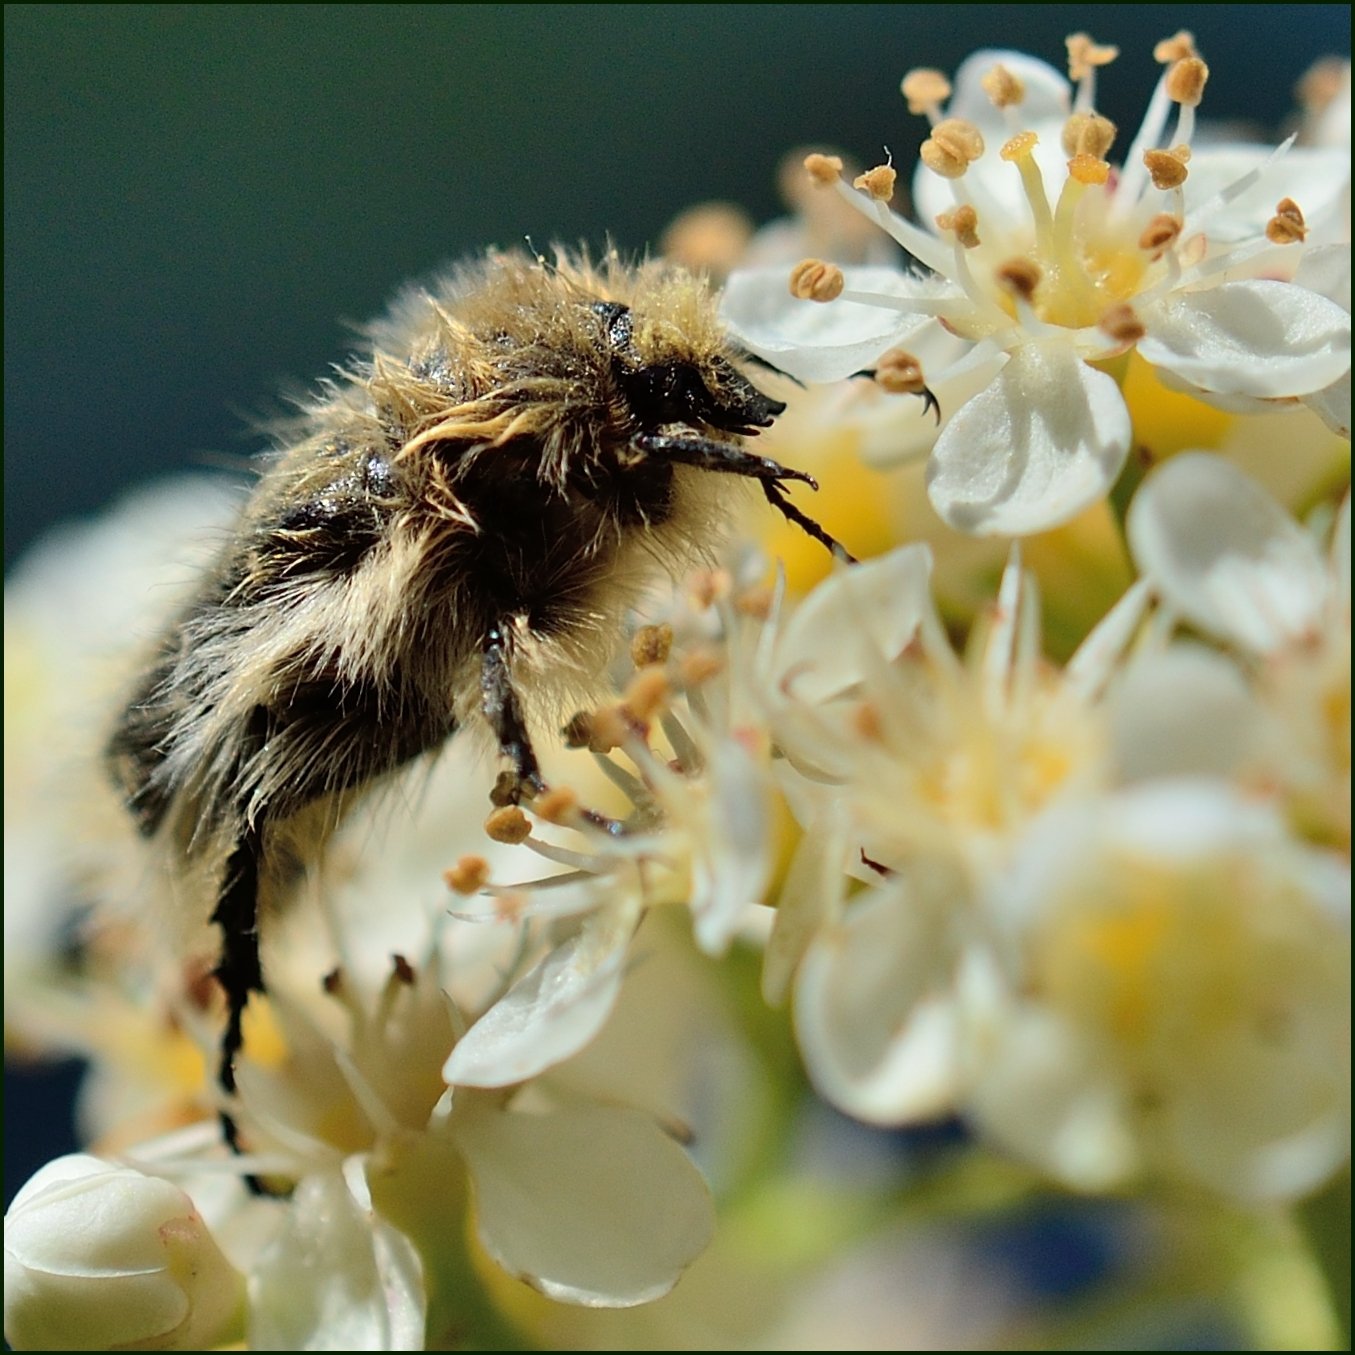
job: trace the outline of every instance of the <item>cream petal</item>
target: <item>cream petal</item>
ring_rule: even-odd
[[[682,1148],[641,1111],[596,1107],[571,1108],[544,1114],[520,1114],[476,1104],[457,1125],[456,1135],[475,1184],[480,1236],[489,1253],[509,1272],[558,1301],[601,1307],[626,1307],[650,1301],[670,1291],[683,1271],[705,1248],[714,1232],[714,1211],[708,1188]]]
[[[924,315],[846,300],[823,303],[801,300],[790,295],[786,268],[737,271],[727,281],[721,305],[722,316],[735,342],[784,373],[806,382],[833,382],[873,367],[880,355],[894,346],[914,347],[940,327],[934,319]],[[894,269],[876,267],[845,269],[847,289],[905,299],[921,293],[921,280]]]
[[[978,535],[1026,535],[1064,523],[1108,492],[1122,468],[1131,440],[1131,422],[1115,380],[1085,364],[1063,346],[1031,345],[1015,351],[995,382],[954,414],[937,441],[928,470],[928,494],[938,514],[955,528]]]
[[[773,661],[773,687],[801,702],[818,704],[850,689],[881,664],[895,659],[911,642],[932,605],[930,596],[931,552],[924,544],[911,544],[881,557],[841,570],[819,585],[790,617],[779,637]]]
[[[1323,564],[1312,541],[1259,484],[1217,456],[1191,452],[1174,458],[1148,478],[1132,501],[1126,530],[1136,563],[1168,605],[1197,626],[1252,650],[1265,652],[1313,630],[1319,624],[1327,582]]]
[[[1265,280],[1232,282],[1206,291],[1177,293],[1145,309],[1142,318],[1148,332],[1137,347],[1142,357],[1206,391],[1264,398],[1300,396],[1324,389],[1350,370],[1350,315],[1335,303],[1296,284]]]
[[[1231,775],[1258,751],[1264,739],[1267,718],[1235,665],[1222,655],[1201,646],[1183,643],[1133,662],[1111,692],[1108,704],[1114,766],[1119,779],[1126,782],[1181,775]]]
[[[421,1262],[407,1237],[373,1213],[362,1182],[358,1181],[359,1199],[342,1172],[309,1175],[298,1185],[285,1226],[259,1259],[250,1282],[250,1348],[261,1350],[420,1350],[424,1348],[425,1304]]]
[[[894,1124],[941,1115],[953,1107],[959,1088],[960,1017],[952,987],[959,954],[951,923],[963,885],[951,870],[939,869],[914,871],[906,887],[900,880],[876,890],[852,907],[841,921],[819,933],[802,962],[795,1003],[796,1029],[806,1068],[819,1093],[844,1112],[873,1123]]]
[[[628,901],[605,905],[587,917],[575,934],[549,952],[471,1027],[453,1049],[442,1070],[448,1085],[499,1087],[519,1083],[570,1057],[591,1040],[609,1016],[619,991],[628,944],[637,920],[637,907]]]

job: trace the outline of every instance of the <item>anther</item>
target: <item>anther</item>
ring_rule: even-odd
[[[882,389],[891,394],[921,395],[927,388],[921,363],[918,358],[902,349],[896,348],[887,351],[878,359],[875,370],[875,381]]]
[[[670,693],[669,681],[663,671],[652,667],[640,670],[628,685],[623,698],[623,710],[635,720],[644,723],[648,722],[667,705]]]
[[[588,712],[580,711],[575,714],[563,728],[562,737],[567,747],[573,749],[589,747],[592,737],[592,726],[591,717]]]
[[[1163,65],[1169,65],[1179,60],[1198,56],[1193,33],[1187,30],[1179,30],[1176,34],[1157,43],[1153,50],[1154,60]]]
[[[673,643],[673,628],[668,622],[641,627],[631,640],[630,655],[632,662],[637,669],[664,663],[667,659]]]
[[[1206,63],[1197,56],[1182,57],[1172,65],[1166,77],[1166,92],[1173,101],[1184,106],[1195,107],[1200,104],[1209,72]]]
[[[917,68],[907,73],[902,79],[900,89],[907,103],[909,112],[918,115],[928,114],[937,110],[950,96],[952,88],[948,79],[939,70],[928,68]]]
[[[797,298],[819,302],[829,302],[837,298],[844,290],[845,280],[842,270],[834,264],[815,259],[804,259],[792,269],[790,277],[790,293]]]
[[[1277,204],[1274,215],[1267,223],[1265,230],[1266,237],[1272,244],[1283,245],[1302,242],[1307,234],[1307,227],[1301,210],[1293,200],[1286,197]]]
[[[1090,154],[1078,154],[1068,161],[1069,177],[1078,183],[1086,185],[1103,185],[1108,181],[1111,167],[1106,160]]]
[[[957,178],[963,175],[970,164],[982,155],[984,148],[983,136],[976,125],[964,119],[950,118],[942,121],[933,128],[931,136],[921,146],[919,155],[925,165],[944,178]]]
[[[1036,289],[1042,277],[1042,272],[1038,265],[1026,258],[1017,257],[1008,261],[996,269],[994,275],[997,282],[1011,293],[1027,303],[1031,303]]]
[[[1024,83],[1007,67],[999,62],[981,77],[980,85],[994,106],[1000,109],[1018,105],[1024,100],[1025,90]]]
[[[741,208],[726,202],[709,202],[696,205],[680,213],[670,224],[661,237],[660,246],[663,255],[693,272],[705,272],[720,278],[726,276],[742,258],[754,229],[752,221]]]
[[[679,666],[679,678],[684,688],[696,687],[716,676],[723,670],[724,664],[722,659],[715,651],[707,649],[698,649],[683,656]]]
[[[392,963],[392,979],[405,986],[413,986],[416,981],[416,972],[405,956],[394,952],[391,957]]]
[[[443,881],[453,892],[466,896],[476,894],[488,883],[490,876],[490,867],[488,861],[482,856],[468,854],[462,856],[454,865],[443,872]]]
[[[1133,307],[1126,303],[1120,303],[1109,308],[1098,320],[1098,328],[1115,342],[1126,348],[1136,343],[1146,335],[1146,329]]]
[[[579,809],[579,798],[576,792],[567,787],[553,787],[533,802],[533,812],[544,821],[559,826],[567,826],[577,821]]]
[[[1087,33],[1080,32],[1068,36],[1065,40],[1068,59],[1069,78],[1075,82],[1086,79],[1095,68],[1110,64],[1119,56],[1119,48],[1111,45],[1096,44]]]
[[[1068,156],[1088,155],[1105,160],[1114,141],[1117,129],[1110,120],[1096,113],[1073,113],[1064,124],[1062,135],[1062,146]]]
[[[524,812],[514,804],[495,809],[485,820],[484,827],[487,835],[494,841],[509,845],[516,845],[526,840],[531,835],[531,825]]]
[[[1347,81],[1348,63],[1337,57],[1326,57],[1318,60],[1301,77],[1295,89],[1295,96],[1298,103],[1310,113],[1320,113],[1333,103]]]
[[[977,233],[978,214],[974,207],[968,204],[964,204],[957,207],[952,211],[939,214],[935,220],[939,229],[953,232],[961,246],[966,249],[973,249],[981,243]]]
[[[622,745],[634,732],[633,723],[618,706],[609,706],[593,712],[590,718],[590,733],[589,750],[598,754],[605,754]]]
[[[897,174],[892,165],[886,164],[875,167],[856,177],[853,181],[854,188],[865,190],[874,201],[887,203],[892,199],[897,178]]]
[[[1184,158],[1174,150],[1149,150],[1144,153],[1143,162],[1148,171],[1154,187],[1160,190],[1167,190],[1179,187],[1184,183],[1189,173]]]
[[[840,157],[816,153],[812,153],[805,157],[803,164],[813,183],[821,187],[831,187],[839,181],[844,166]]]
[[[332,996],[338,995],[344,986],[344,976],[342,968],[336,967],[325,974],[322,980],[322,989],[325,994]]]
[[[864,743],[879,743],[883,734],[883,727],[877,706],[869,701],[861,701],[851,710],[850,721],[853,731]]]
[[[1148,222],[1139,238],[1138,245],[1154,259],[1160,258],[1164,251],[1172,245],[1182,232],[1182,223],[1179,218],[1168,213],[1159,213]]]
[[[761,621],[767,620],[771,615],[775,596],[774,591],[766,585],[759,585],[743,589],[735,599],[736,609],[742,614]]]

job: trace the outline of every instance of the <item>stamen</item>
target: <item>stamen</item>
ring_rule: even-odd
[[[966,250],[977,247],[981,242],[977,234],[978,213],[972,206],[966,204],[958,207],[953,211],[941,214],[936,217],[936,224],[941,231],[953,232],[960,245]]]
[[[1265,229],[1266,238],[1274,244],[1283,245],[1302,242],[1307,234],[1307,227],[1301,210],[1293,200],[1286,197],[1277,204],[1274,215],[1268,222]]]
[[[1300,78],[1295,90],[1296,101],[1311,114],[1322,113],[1340,93],[1345,83],[1347,63],[1338,57],[1319,58]]]
[[[1180,106],[1176,134],[1178,140],[1188,144],[1192,137],[1195,117],[1195,109],[1200,104],[1208,75],[1208,67],[1197,55],[1180,59],[1169,68],[1166,77],[1166,89],[1169,97]]]
[[[850,721],[854,733],[863,741],[869,743],[878,743],[882,741],[883,727],[878,707],[872,701],[862,700],[851,710]]]
[[[1180,218],[1168,213],[1159,213],[1148,222],[1139,238],[1139,248],[1148,252],[1153,260],[1160,258],[1165,250],[1171,246],[1181,234],[1182,224]]]
[[[892,165],[886,164],[875,167],[853,179],[853,187],[867,192],[872,199],[877,202],[888,203],[893,197],[897,175]]]
[[[696,649],[684,655],[679,665],[679,677],[685,689],[696,687],[717,676],[724,669],[724,662],[716,651],[709,649]]]
[[[1077,86],[1075,101],[1075,111],[1090,113],[1095,105],[1095,72],[1097,68],[1108,64],[1118,57],[1119,49],[1113,46],[1096,44],[1086,33],[1075,33],[1064,40],[1067,49],[1069,77]]]
[[[1025,92],[1024,83],[1003,64],[998,63],[981,77],[980,85],[996,108],[1005,109],[1017,106],[1024,100]]]
[[[671,222],[661,237],[660,250],[665,257],[675,261],[692,272],[704,272],[721,278],[727,275],[742,259],[754,230],[753,222],[741,208],[727,202],[707,202],[686,209]]]
[[[673,630],[671,625],[666,623],[641,627],[636,633],[631,642],[630,655],[632,662],[637,669],[666,662],[673,643]]]
[[[592,739],[592,721],[589,712],[579,711],[571,718],[562,731],[562,736],[567,747],[573,749],[588,747]]]
[[[1045,192],[1043,178],[1033,153],[1039,139],[1033,131],[1025,131],[1009,140],[1000,151],[1001,158],[1016,164],[1021,175],[1023,187],[1032,210],[1037,238],[1042,252],[1047,253],[1052,247],[1052,214]]]
[[[927,388],[920,359],[902,349],[897,348],[886,351],[877,361],[875,372],[875,382],[889,394],[921,395]]]
[[[901,91],[907,103],[909,112],[918,115],[927,115],[934,125],[941,117],[940,107],[950,96],[952,88],[950,82],[941,71],[930,68],[916,68],[905,75],[901,82]]]
[[[1187,180],[1188,170],[1183,157],[1175,150],[1149,150],[1144,153],[1143,163],[1147,169],[1154,187],[1164,191],[1178,188]]]
[[[1126,349],[1141,340],[1146,334],[1146,328],[1132,307],[1126,303],[1120,303],[1107,310],[1098,320],[1098,328],[1114,341]]]
[[[804,167],[815,184],[821,187],[831,187],[839,181],[843,168],[843,163],[840,157],[814,153],[807,156],[804,161]]]
[[[486,819],[484,824],[485,832],[492,840],[509,845],[516,845],[526,840],[531,834],[531,825],[524,812],[514,804],[495,809]]]
[[[1043,275],[1042,271],[1036,263],[1023,257],[1016,257],[999,266],[995,271],[995,280],[1015,297],[1030,304]]]
[[[459,894],[467,896],[478,893],[488,882],[490,877],[490,866],[484,857],[471,854],[461,856],[454,866],[443,872],[443,879],[449,889]]]
[[[642,724],[647,723],[667,705],[670,695],[670,685],[666,676],[661,670],[651,667],[639,671],[628,686],[623,698],[623,711]]]
[[[930,138],[921,145],[919,155],[925,165],[943,178],[957,178],[963,175],[970,164],[982,155],[984,148],[982,134],[974,124],[964,119],[948,118],[934,127]]]
[[[1088,155],[1106,160],[1118,129],[1110,120],[1096,113],[1073,113],[1064,125],[1062,136],[1062,146],[1068,156]]]
[[[742,590],[735,598],[735,607],[739,613],[760,621],[766,621],[771,616],[775,600],[775,593],[771,587],[759,585]]]
[[[570,826],[578,820],[579,798],[576,792],[569,788],[561,786],[552,788],[533,802],[532,808],[534,813],[544,821],[559,826]]]
[[[1187,30],[1180,30],[1171,37],[1160,41],[1153,48],[1154,59],[1160,64],[1169,65],[1186,58],[1198,56],[1193,33]]]
[[[600,709],[591,715],[589,750],[599,755],[608,753],[625,743],[633,734],[632,723],[618,706],[613,706]]]
[[[814,259],[806,259],[797,264],[791,271],[789,286],[791,294],[797,298],[826,303],[840,296],[846,284],[842,270],[834,264]]]

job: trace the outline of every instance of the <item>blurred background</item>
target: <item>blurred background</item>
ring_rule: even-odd
[[[263,443],[251,426],[281,408],[280,392],[319,377],[353,345],[351,326],[380,311],[396,286],[485,245],[615,240],[627,252],[651,246],[678,211],[704,199],[731,199],[760,223],[780,213],[774,170],[787,148],[809,142],[835,145],[868,165],[890,149],[907,179],[925,123],[907,114],[897,86],[905,70],[922,64],[950,71],[977,46],[1013,46],[1062,66],[1064,35],[1081,23],[1123,55],[1100,79],[1098,106],[1130,136],[1157,75],[1152,43],[1189,26],[1212,70],[1203,113],[1271,139],[1292,114],[1294,82],[1317,57],[1350,52],[1348,5],[1093,6],[1033,5],[508,5],[7,5],[5,32],[5,570],[53,523],[92,512],[134,483],[180,469],[243,464]],[[42,1161],[74,1146],[68,1119],[74,1069],[14,1072],[6,1067],[5,1200]]]

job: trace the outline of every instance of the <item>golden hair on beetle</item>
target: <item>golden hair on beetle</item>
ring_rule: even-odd
[[[488,730],[508,764],[495,796],[503,804],[544,791],[528,728],[588,700],[621,638],[624,615],[656,573],[678,574],[712,555],[732,515],[731,485],[756,481],[769,503],[834,551],[841,548],[784,496],[786,480],[813,481],[743,446],[784,409],[741,375],[704,282],[656,261],[630,268],[610,254],[598,265],[562,254],[552,262],[513,251],[463,265],[430,289],[407,292],[370,332],[371,351],[325,383],[265,468],[229,543],[159,642],[108,743],[108,767],[142,833],[166,851],[172,874],[211,894],[228,1015],[218,1081],[233,1094],[244,1006],[263,987],[258,921],[315,858],[355,797],[468,725]]]

